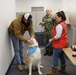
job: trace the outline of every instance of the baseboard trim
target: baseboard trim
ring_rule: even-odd
[[[9,71],[10,70],[15,58],[15,56],[14,56],[10,64],[6,73],[4,74],[7,75],[8,75]]]

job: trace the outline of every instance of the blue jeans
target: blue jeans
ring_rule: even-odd
[[[53,66],[56,67],[58,66],[58,57],[60,59],[61,63],[61,65],[65,65],[66,64],[64,56],[64,53],[62,49],[58,48],[56,48],[58,49],[54,48],[53,53]]]
[[[15,53],[15,58],[17,62],[17,66],[21,65],[21,62],[24,61],[24,57],[23,50],[24,47],[22,46],[24,46],[22,41],[20,40],[14,35],[10,33],[9,34],[9,35],[12,41]]]

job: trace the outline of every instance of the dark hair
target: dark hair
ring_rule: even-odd
[[[32,19],[32,15],[29,15],[28,20]]]
[[[56,13],[58,17],[61,17],[62,19],[62,21],[66,21],[66,17],[64,11],[60,11]]]
[[[28,20],[27,20],[29,25],[32,24],[32,15],[29,15]]]
[[[24,14],[21,21],[23,25],[24,23],[25,27],[27,27],[32,24],[32,20],[30,19],[32,19],[32,15],[29,15],[28,20],[27,18],[27,23],[25,23],[23,19],[24,19]]]

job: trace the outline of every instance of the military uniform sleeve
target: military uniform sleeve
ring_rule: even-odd
[[[42,22],[39,24],[44,27],[46,24],[44,20],[44,16],[42,19]]]
[[[34,36],[35,37],[34,31],[34,27],[33,24],[31,24],[28,30],[28,31],[30,35],[30,36]]]
[[[21,30],[21,25],[17,23],[15,23],[14,26],[14,32],[17,38],[25,42],[27,42],[27,39],[22,35]]]

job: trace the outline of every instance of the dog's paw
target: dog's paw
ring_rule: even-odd
[[[39,75],[42,75],[42,72],[39,72]]]
[[[32,75],[30,72],[28,75]]]
[[[41,68],[44,68],[42,67],[44,66],[40,65]]]

